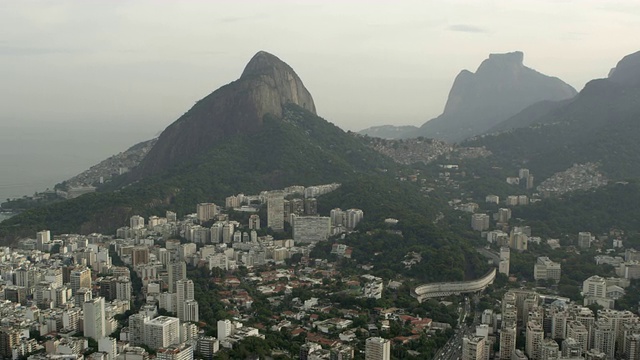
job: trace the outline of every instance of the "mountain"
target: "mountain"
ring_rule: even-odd
[[[608,78],[611,81],[620,84],[633,86],[634,85],[640,83],[640,51],[631,54],[626,56],[622,59],[618,63],[615,68],[611,69]]]
[[[372,137],[380,138],[385,139],[399,139],[409,137],[410,134],[418,130],[418,128],[414,126],[404,126],[383,125],[379,126],[370,127],[357,132],[358,134],[365,135]]]
[[[421,136],[457,142],[473,136],[481,134],[537,102],[548,100],[557,101],[571,98],[576,95],[576,90],[558,78],[547,76],[523,65],[523,53],[518,51],[504,54],[491,54],[488,59],[484,60],[475,73],[465,70],[461,71],[456,78],[450,91],[444,111],[440,116],[425,123],[412,136]]]
[[[112,177],[116,176],[121,172],[137,167],[157,142],[157,137],[134,145],[122,152],[112,156],[89,168],[89,169],[55,186],[61,188],[66,191],[70,188],[76,187],[98,185],[102,181],[109,181]]]
[[[239,79],[220,88],[199,101],[187,112],[163,131],[155,145],[133,174],[136,179],[159,173],[168,168],[207,150],[217,143],[233,135],[260,131],[263,124],[263,117],[267,114],[282,116],[283,105],[290,103],[297,105],[315,114],[316,110],[312,96],[293,69],[274,55],[260,50],[248,63]]]
[[[135,179],[125,175],[115,178],[96,192],[73,199],[26,211],[0,223],[0,237],[5,244],[21,236],[32,236],[35,232],[46,228],[55,233],[109,233],[127,223],[129,217],[136,214],[144,216],[161,215],[168,209],[181,215],[192,213],[199,202],[223,203],[226,197],[237,193],[256,194],[263,190],[277,189],[292,185],[312,185],[335,182],[344,184],[334,195],[335,202],[324,204],[321,197],[319,206],[360,207],[367,213],[367,221],[379,221],[392,215],[426,219],[431,225],[442,201],[421,194],[417,184],[395,180],[400,165],[371,149],[360,138],[351,135],[316,115],[313,100],[291,68],[272,55],[261,52],[252,59],[240,79],[213,92],[165,130],[147,156],[174,155],[171,161],[163,162],[155,158],[146,158],[134,171]],[[211,141],[199,148],[189,148],[188,137],[182,130],[197,138],[204,132]]]
[[[517,114],[491,128],[485,132],[488,134],[496,133],[512,129],[526,127],[531,125],[538,121],[552,112],[562,108],[565,105],[572,101],[572,99],[565,99],[567,100],[555,101],[547,100],[538,102],[526,108]]]
[[[565,170],[575,164],[591,162],[600,162],[603,173],[613,178],[640,177],[640,146],[637,139],[640,134],[640,51],[622,59],[606,79],[591,80],[575,98],[554,105],[546,112],[537,113],[528,109],[504,123],[518,122],[527,126],[494,134],[479,136],[464,143],[469,146],[484,146],[506,162],[524,164],[535,173],[538,179],[544,179],[556,172]]]

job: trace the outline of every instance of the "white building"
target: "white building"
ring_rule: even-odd
[[[353,208],[345,211],[345,219],[346,221],[345,225],[348,230],[353,230],[363,218],[364,215],[362,210],[358,209],[353,209]]]
[[[295,242],[312,243],[327,240],[331,232],[331,220],[329,217],[313,216],[301,216],[292,216],[293,221],[292,225],[293,229],[293,239]]]
[[[90,337],[96,340],[104,338],[106,334],[105,301],[103,297],[97,297],[83,303],[84,333],[85,337]]]
[[[365,360],[390,360],[391,358],[390,353],[391,349],[391,345],[390,340],[378,337],[371,337],[366,339],[365,354]]]
[[[499,269],[499,273],[501,273],[508,276],[509,275],[510,267],[510,248],[505,246],[504,246],[500,248]]]
[[[228,320],[220,320],[217,322],[218,338],[219,342],[224,340],[229,336],[233,334],[235,329],[234,325],[231,321],[227,319]]]
[[[107,360],[115,360],[118,354],[117,348],[117,344],[116,339],[109,337],[105,337],[98,340],[98,351],[103,352],[107,354]]]
[[[197,204],[197,216],[198,220],[202,223],[214,219],[214,218],[217,214],[217,206],[213,203],[201,203]]]
[[[479,336],[468,335],[463,338],[462,349],[462,355],[461,360],[487,360],[489,357],[489,352],[487,346],[485,337]]]
[[[185,314],[184,310],[186,301],[194,301],[194,284],[192,280],[179,280],[176,282],[177,310],[177,315],[180,320],[185,321]],[[196,305],[197,308],[197,302]]]
[[[544,280],[551,279],[556,281],[560,281],[561,271],[561,264],[552,261],[547,257],[538,257],[536,264],[534,266],[534,280]]]
[[[161,348],[157,350],[157,360],[191,360],[194,358],[193,353],[193,347],[188,344],[180,344],[177,345]]]
[[[267,196],[267,226],[271,228],[275,231],[284,231],[284,193],[281,191],[270,191]]]
[[[483,231],[489,229],[490,221],[490,217],[486,214],[479,213],[477,214],[473,214],[472,217],[471,226],[473,230],[479,231]]]
[[[179,319],[177,318],[165,316],[160,316],[144,323],[144,328],[145,344],[153,349],[163,348],[180,343],[180,336]]]

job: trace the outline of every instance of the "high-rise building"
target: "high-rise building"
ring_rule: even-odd
[[[534,280],[545,280],[549,279],[559,281],[561,274],[561,264],[552,261],[547,257],[538,257],[536,264],[534,266]]]
[[[167,220],[167,222],[176,222],[177,220],[177,214],[174,212],[170,211],[166,211],[166,215],[165,216]]]
[[[104,297],[106,301],[111,301],[115,299],[117,295],[116,292],[116,286],[117,278],[110,276],[108,276],[103,278],[98,281],[99,288],[99,296]]]
[[[145,323],[151,319],[143,313],[137,313],[129,316],[129,341],[132,346],[136,346],[145,344]]]
[[[510,248],[503,245],[500,249],[499,268],[499,272],[508,276],[509,275],[510,267]]]
[[[179,318],[164,316],[160,316],[146,322],[145,321],[144,328],[145,344],[153,349],[163,348],[180,343],[180,337]]]
[[[363,218],[364,214],[362,210],[353,208],[351,209],[347,209],[345,212],[345,226],[348,230],[352,230],[356,228],[356,227]]]
[[[260,228],[260,219],[259,215],[255,214],[254,214],[249,217],[249,223],[248,225],[249,229],[254,230],[259,230]]]
[[[624,348],[625,360],[636,360],[640,359],[640,334],[628,334],[625,339],[625,344]]]
[[[608,309],[602,309],[598,311],[598,319],[606,321],[615,333],[615,339],[616,343],[622,346],[624,339],[624,334],[625,324],[633,324],[638,323],[638,318],[635,314],[630,311],[620,311]]]
[[[514,227],[510,233],[509,240],[509,246],[513,249],[515,249],[520,251],[524,251],[528,249],[529,236],[524,232],[522,228],[518,227]]]
[[[233,195],[232,196],[226,197],[225,200],[225,208],[229,209],[238,208],[240,207],[241,203],[241,197],[240,197]]]
[[[489,215],[480,213],[477,213],[472,215],[471,226],[473,230],[479,231],[483,231],[489,229],[490,223],[490,219]]]
[[[222,227],[222,242],[226,244],[232,243],[233,239],[233,235],[235,231],[235,226],[233,223],[229,222],[225,222]]]
[[[485,202],[488,203],[500,204],[499,203],[499,199],[500,199],[498,195],[487,195],[485,198]]]
[[[596,349],[592,349],[585,353],[585,360],[609,360],[608,356],[607,354]]]
[[[591,244],[592,236],[590,232],[579,232],[578,237],[578,246],[581,248],[589,248]]]
[[[199,338],[197,344],[198,348],[198,352],[203,358],[207,360],[211,360],[215,354],[219,351],[219,341],[214,337],[208,336],[204,336]]]
[[[479,336],[468,335],[468,336],[463,337],[462,350],[462,355],[461,360],[487,360],[489,355],[485,337]]]
[[[92,299],[92,293],[91,289],[87,288],[81,288],[74,294],[73,294],[75,306],[80,308],[83,306],[84,302],[88,301]]]
[[[214,219],[218,212],[217,210],[217,206],[213,203],[201,203],[197,204],[197,216],[198,220],[202,223]]]
[[[267,225],[274,231],[284,231],[284,193],[281,191],[270,191],[267,196]]]
[[[118,300],[131,301],[132,297],[132,285],[131,281],[127,278],[119,278],[116,282],[116,299]]]
[[[583,347],[581,343],[577,340],[571,337],[568,337],[562,341],[562,347],[561,356],[564,358],[581,358],[583,354]]]
[[[544,337],[544,331],[542,326],[539,322],[535,321],[528,321],[526,329],[526,346],[525,350],[527,355],[529,359],[533,359],[537,360],[541,359],[541,350],[542,344]]]
[[[187,275],[186,264],[184,261],[175,261],[171,262],[167,268],[168,278],[168,291],[173,294],[176,290],[176,282],[179,280],[183,280],[187,279]]]
[[[593,334],[593,348],[601,352],[606,354],[608,359],[614,359],[615,353],[616,332],[614,328],[610,322],[604,319],[598,319],[595,323]]]
[[[70,276],[70,280],[71,288],[74,295],[80,288],[86,288],[91,289],[91,269],[82,267],[83,268],[77,268],[71,271]]]
[[[500,354],[499,359],[504,360],[511,360],[515,351],[516,341],[516,322],[510,322],[506,324],[503,322],[502,330],[501,328],[500,333],[500,343],[499,352]]]
[[[132,248],[131,249],[131,264],[135,267],[136,265],[149,263],[149,248],[146,246],[136,246]]]
[[[182,343],[184,344],[179,344],[161,348],[157,350],[157,360],[194,360],[193,349],[191,345]]]
[[[118,355],[117,350],[117,343],[115,338],[105,337],[98,340],[98,352],[102,352],[107,354],[107,360],[115,360],[117,355]]]
[[[305,210],[304,205],[304,200],[299,198],[294,198],[289,201],[289,214],[292,214],[300,216],[304,215]]]
[[[525,183],[526,189],[532,189],[534,186],[534,177],[533,175],[529,175],[525,180]]]
[[[390,340],[378,337],[371,337],[366,339],[365,354],[365,360],[390,360],[391,358],[390,353],[391,349],[391,345]]]
[[[540,360],[556,360],[560,358],[560,354],[559,347],[556,341],[549,338],[545,338],[542,342],[540,353]]]
[[[130,228],[133,229],[141,229],[145,227],[145,221],[144,217],[137,215],[135,215],[130,218]]]
[[[15,303],[19,304],[26,305],[27,299],[27,288],[20,286],[6,286],[4,292],[5,300]]]
[[[292,225],[293,231],[293,240],[296,242],[312,243],[327,240],[331,231],[331,221],[329,217],[309,216],[300,217],[295,215],[292,217],[293,221]]]
[[[180,320],[185,321],[184,307],[187,300],[194,300],[194,284],[192,280],[177,280],[176,283],[177,305],[177,315]]]
[[[186,300],[183,306],[182,313],[183,318],[181,320],[185,322],[199,322],[199,306],[197,301],[193,300]]]
[[[105,301],[103,297],[97,297],[87,301],[83,305],[84,331],[85,336],[98,340],[106,336],[106,323],[107,319],[105,317]]]
[[[7,359],[13,359],[13,350],[19,345],[21,337],[21,332],[19,329],[7,327],[2,327],[4,328],[0,328],[0,357]]]
[[[346,221],[345,215],[346,216],[345,212],[343,211],[339,208],[335,208],[330,211],[331,225],[334,226],[341,226],[345,225]]]
[[[219,320],[217,323],[217,332],[219,341],[222,341],[226,339],[226,338],[234,333],[234,326],[232,322],[230,320],[226,319],[227,320]]]
[[[48,230],[42,230],[44,231],[37,232],[36,245],[36,249],[42,251],[44,251],[45,244],[49,244],[51,241],[50,231]]]
[[[589,331],[585,325],[577,321],[572,320],[567,322],[567,329],[566,336],[567,340],[572,339],[579,344],[581,349],[581,353],[586,353],[589,349],[590,338]],[[572,342],[568,343],[572,345]]]
[[[330,353],[329,360],[353,360],[354,358],[354,351],[353,347],[346,345],[339,345],[341,346],[336,346],[330,349]]]
[[[583,281],[583,285],[582,289],[584,297],[585,296],[602,297],[606,297],[606,292],[607,288],[606,279],[596,275],[590,277]]]
[[[305,198],[304,201],[304,214],[308,216],[313,216],[318,214],[317,209],[317,199],[315,198]]]
[[[502,224],[508,223],[511,217],[511,209],[509,208],[500,208],[499,210],[498,208],[497,218],[497,222],[500,223],[504,223]]]

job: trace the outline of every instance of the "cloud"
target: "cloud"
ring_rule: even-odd
[[[450,31],[460,32],[475,33],[486,33],[487,31],[486,29],[471,25],[463,24],[455,24],[457,25],[452,25],[448,27],[449,32]]]

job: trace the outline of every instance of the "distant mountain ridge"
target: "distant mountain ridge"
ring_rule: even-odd
[[[473,138],[463,143],[468,146],[484,146],[510,163],[519,162],[536,173],[538,179],[544,179],[559,171],[563,171],[575,164],[599,162],[604,173],[612,179],[624,179],[630,177],[640,177],[640,146],[637,140],[640,135],[640,51],[624,57],[610,73],[609,78],[593,80],[587,83],[583,90],[573,99],[550,104],[536,112],[529,108],[503,123],[514,125],[498,132]]]
[[[117,177],[94,193],[86,194],[77,198],[25,211],[0,224],[0,238],[8,242],[46,228],[55,233],[109,233],[126,223],[130,216],[137,214],[144,216],[158,215],[169,209],[183,215],[191,213],[198,202],[224,203],[225,197],[239,193],[258,193],[263,190],[279,189],[292,185],[312,185],[335,182],[343,183],[336,196],[339,201],[331,205],[345,208],[356,207],[365,210],[368,219],[381,221],[390,214],[411,213],[415,216],[434,218],[436,204],[433,199],[425,200],[415,185],[397,181],[394,177],[399,165],[365,145],[362,141],[316,115],[313,100],[291,68],[272,55],[260,52],[250,61],[240,79],[215,91],[165,130],[139,167],[132,171],[136,178],[125,175]],[[163,155],[174,157],[165,162],[154,157]],[[208,140],[199,147],[190,147],[192,142]]]
[[[519,51],[502,54],[491,54],[488,59],[483,61],[475,73],[465,70],[461,71],[454,82],[442,115],[423,124],[415,135],[440,139],[457,142],[476,135],[483,133],[526,108],[538,102],[548,100],[562,100],[574,97],[577,93],[575,89],[558,78],[545,75],[525,66],[523,62],[524,54]]]
[[[558,78],[545,75],[523,64],[524,53],[518,51],[501,54],[492,54],[480,64],[475,73],[463,69],[456,77],[449,93],[443,114],[425,123],[418,128],[409,128],[403,132],[403,127],[381,126],[364,129],[358,133],[371,136],[384,135],[384,138],[395,139],[422,137],[444,140],[450,142],[458,142],[470,137],[483,134],[528,107],[542,101],[558,101],[572,98],[578,93],[575,89]]]

